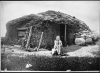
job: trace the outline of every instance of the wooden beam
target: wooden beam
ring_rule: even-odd
[[[26,49],[28,49],[29,44],[32,33],[32,27],[31,25],[29,35],[27,40]]]
[[[25,27],[23,28],[17,28],[17,30],[22,31],[20,30],[25,30],[29,29]]]
[[[44,32],[42,32],[39,43],[39,46],[38,46],[37,50],[38,52],[42,41],[43,33]]]

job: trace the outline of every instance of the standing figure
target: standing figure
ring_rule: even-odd
[[[22,40],[22,47],[25,48],[27,46],[25,46],[27,42],[26,37],[23,37]]]
[[[60,40],[60,36],[57,36],[55,41],[54,42],[54,48],[56,52],[57,50],[58,55],[62,54],[61,53],[61,51],[62,41]]]
[[[28,31],[26,31],[24,37],[22,39],[22,47],[25,48],[26,48],[27,41],[28,35]]]

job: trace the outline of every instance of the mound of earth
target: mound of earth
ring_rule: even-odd
[[[82,47],[82,48],[78,50],[73,52],[69,52],[67,53],[70,57],[74,56],[81,57],[100,57],[100,47],[97,45],[93,45],[95,46],[90,46]]]

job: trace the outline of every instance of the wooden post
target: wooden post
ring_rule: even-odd
[[[6,53],[5,47],[3,43],[4,54]]]
[[[39,46],[38,46],[37,50],[38,52],[42,41],[43,32],[42,31],[41,37],[39,42]]]
[[[65,26],[65,42],[66,40],[66,24]]]
[[[27,50],[29,45],[29,44],[32,33],[32,27],[31,25],[30,30],[27,42],[26,47]]]

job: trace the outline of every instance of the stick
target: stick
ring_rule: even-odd
[[[26,47],[27,50],[29,45],[29,44],[32,32],[32,27],[31,25],[30,30],[27,42]]]
[[[39,45],[37,49],[38,52],[42,41],[43,32],[42,32],[40,40]]]

